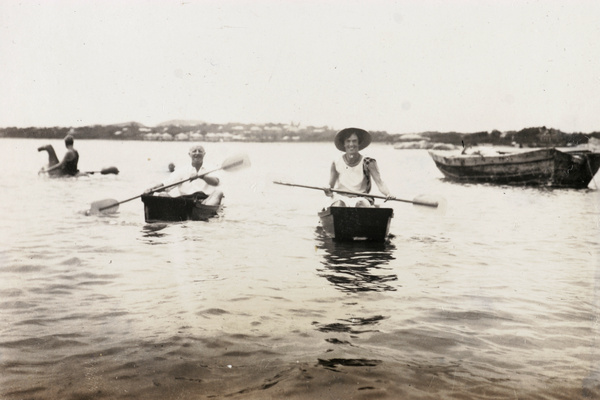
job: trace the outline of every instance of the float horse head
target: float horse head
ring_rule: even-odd
[[[46,167],[47,168],[59,163],[59,161],[54,150],[52,145],[48,144],[49,145],[45,145],[38,148],[38,151],[46,151],[48,154],[48,163]],[[49,173],[51,174],[59,172],[57,171],[53,171]]]

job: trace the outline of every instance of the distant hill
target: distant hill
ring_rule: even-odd
[[[170,121],[163,122],[158,124],[157,127],[170,126],[195,126],[205,124],[207,123],[205,121],[195,120],[168,120]]]
[[[145,128],[146,126],[140,123],[133,121],[129,122],[127,122],[116,124],[111,124],[107,126],[116,127],[121,127],[119,128],[133,126]]]

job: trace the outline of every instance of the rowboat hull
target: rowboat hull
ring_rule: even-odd
[[[201,204],[200,201],[190,197],[170,197],[164,196],[142,195],[141,199],[144,204],[144,213],[146,222],[154,222],[163,221],[170,222],[190,220],[199,221],[205,221],[212,217],[216,216],[221,208],[221,206],[212,206]]]
[[[369,207],[330,207],[318,213],[324,233],[336,241],[366,241],[381,242],[385,241],[388,235],[391,221],[393,217],[393,209],[389,208]]]
[[[537,150],[493,154],[495,155],[471,154],[458,154],[451,152],[430,150],[429,153],[438,168],[446,178],[454,181],[465,182],[517,185],[534,185],[565,188],[586,188],[600,167],[600,154],[584,150],[564,152],[551,147]]]

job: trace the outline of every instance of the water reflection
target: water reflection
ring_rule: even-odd
[[[166,236],[168,234],[165,232],[160,232],[164,229],[169,225],[166,223],[149,223],[144,225],[142,231],[142,235],[145,242],[152,245],[163,243],[158,240]]]
[[[339,322],[328,324],[321,324],[317,322],[313,323],[318,331],[325,332],[349,333],[354,335],[369,332],[377,332],[377,329],[364,329],[370,325],[376,325],[381,321],[388,318],[377,314],[376,316],[363,318],[355,317],[348,319],[340,319]]]
[[[392,273],[385,273],[392,269],[386,266],[394,259],[393,253],[396,247],[390,242],[379,243],[367,242],[336,242],[326,236],[321,228],[317,228],[316,233],[317,248],[324,250],[322,268],[317,268],[318,275],[328,280],[336,289],[347,293],[395,291],[398,285],[391,283],[398,281],[397,275]],[[316,330],[331,335],[324,340],[333,345],[345,354],[344,347],[356,347],[351,341],[360,335],[378,331],[377,326],[389,317],[380,315],[354,316],[350,318],[339,319],[331,323],[316,322],[311,323]],[[318,358],[318,366],[334,371],[339,371],[338,367],[373,367],[381,364],[383,360],[358,358],[341,358],[337,357],[328,359]]]
[[[318,365],[335,372],[340,371],[336,368],[339,366],[352,367],[374,367],[379,365],[383,362],[381,360],[371,359],[358,359],[336,358],[330,359],[318,359]]]
[[[395,246],[389,242],[380,243],[362,242],[336,242],[325,236],[321,231],[317,229],[317,247],[325,251],[322,263],[325,268],[317,268],[318,275],[324,277],[338,289],[344,292],[353,293],[367,291],[375,291],[379,292],[396,290],[397,285],[389,283],[399,280],[396,274],[384,273],[391,268],[385,266],[394,258],[393,253]]]

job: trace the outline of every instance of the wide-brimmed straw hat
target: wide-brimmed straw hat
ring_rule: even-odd
[[[337,133],[334,140],[334,143],[337,149],[341,151],[345,151],[344,143],[347,138],[352,134],[356,134],[358,138],[359,142],[359,150],[366,148],[371,142],[371,137],[370,133],[365,130],[358,128],[345,128]]]

